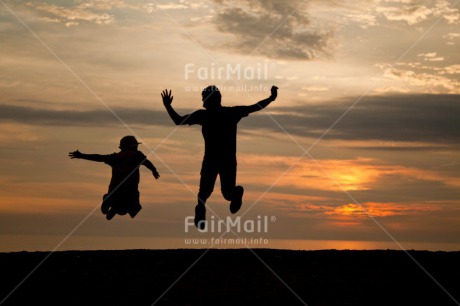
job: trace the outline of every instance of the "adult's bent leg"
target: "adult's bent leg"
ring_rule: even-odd
[[[236,186],[236,182],[237,164],[236,160],[230,160],[223,163],[220,173],[221,186],[221,190],[223,195],[226,200],[231,201],[230,206],[230,212],[233,214],[237,212],[241,208],[242,204],[242,200],[244,189],[242,186]]]

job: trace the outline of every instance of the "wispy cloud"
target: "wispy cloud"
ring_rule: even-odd
[[[357,23],[361,28],[366,29],[371,26],[375,26],[378,24],[377,20],[377,16],[378,15],[365,12],[366,13],[361,12],[359,13],[350,13],[346,15],[347,19],[351,20]]]
[[[460,18],[460,11],[456,8],[452,8],[450,3],[447,1],[428,1],[422,5],[417,1],[407,0],[409,1],[391,0],[387,0],[385,5],[380,5],[376,8],[376,12],[382,15],[389,21],[400,21],[405,22],[410,25],[415,25],[427,20],[441,16],[450,24],[455,24],[459,22]]]
[[[324,86],[305,86],[307,87],[302,87],[302,89],[310,92],[317,92],[328,91],[329,89],[328,87]]]
[[[455,41],[460,39],[460,33],[449,33],[443,36],[443,38],[447,40],[447,45],[453,46],[454,44],[455,46]]]
[[[430,53],[424,53],[418,54],[418,57],[422,57],[425,61],[444,61],[444,57],[439,56],[438,57],[437,52],[432,52]]]
[[[383,14],[388,20],[393,21],[404,21],[411,25],[416,24],[427,19],[433,13],[430,9],[423,5],[422,6],[414,5],[408,5],[400,7],[381,7],[377,8],[377,12]]]
[[[415,69],[408,67],[395,68],[393,67],[384,69],[384,78],[385,78],[399,82],[399,87],[410,86],[417,87],[422,91],[428,93],[438,93],[445,92],[454,94],[458,94],[459,90],[457,83],[457,80],[446,75],[447,74],[455,74],[457,70],[456,66],[438,67],[419,66]],[[425,57],[426,61],[437,62],[444,60],[440,57]]]
[[[69,26],[73,26],[78,25],[82,22],[93,22],[97,24],[109,24],[114,21],[114,17],[106,12],[100,11],[102,9],[108,9],[112,6],[103,5],[101,8],[101,3],[98,5],[94,3],[82,3],[75,6],[67,7],[61,6],[54,4],[49,4],[45,2],[29,2],[28,6],[32,7],[38,11],[44,14],[43,20],[50,22],[62,22]]]

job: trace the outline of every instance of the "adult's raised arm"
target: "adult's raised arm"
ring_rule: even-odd
[[[270,104],[271,102],[275,101],[277,97],[277,93],[278,87],[274,86],[272,86],[271,89],[271,96],[266,99],[260,101],[252,105],[247,106],[245,109],[246,110],[248,114],[254,112],[258,111],[264,108]]]
[[[185,122],[186,116],[181,116],[173,109],[172,105],[173,97],[171,91],[166,89],[161,94],[161,98],[162,96],[163,103],[169,115],[173,121],[176,125],[186,124]]]

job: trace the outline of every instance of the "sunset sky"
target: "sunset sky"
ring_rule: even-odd
[[[22,1],[0,0],[0,251],[86,249],[180,248],[212,246],[185,244],[185,238],[220,238],[216,233],[199,233],[194,227],[185,232],[185,217],[193,216],[204,145],[199,126],[175,126],[164,109],[160,94],[163,89],[172,89],[175,109],[182,115],[202,107],[200,88],[213,84],[221,89],[224,106],[247,105],[269,97],[272,84],[279,87],[278,99],[262,111],[240,120],[238,134],[238,183],[245,187],[243,207],[237,215],[244,221],[268,217],[268,233],[239,233],[240,238],[264,238],[269,242],[261,247],[300,249],[333,248],[372,248],[460,250],[460,1],[362,0],[355,1],[309,0],[254,0],[162,1],[108,0]],[[78,149],[85,153],[109,154],[118,151],[119,139],[126,135],[135,135],[142,144],[139,148],[155,164],[162,177],[156,181],[148,170],[142,167],[140,188],[142,209],[136,218],[118,216],[107,222],[98,207],[110,181],[111,168],[103,163],[69,159],[68,152]],[[208,219],[216,220],[229,217],[228,203],[221,196],[219,179],[208,202]],[[232,232],[222,238],[236,238]]]

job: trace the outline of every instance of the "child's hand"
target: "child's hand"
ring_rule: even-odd
[[[271,89],[271,97],[274,101],[275,100],[277,96],[277,92],[278,88],[277,86],[272,86]]]
[[[70,151],[69,156],[71,159],[78,158],[76,159],[81,158],[82,154],[80,151],[76,150],[77,151],[71,152]]]
[[[157,171],[152,171],[153,175],[155,178],[156,179],[157,179],[161,176],[160,175]]]

